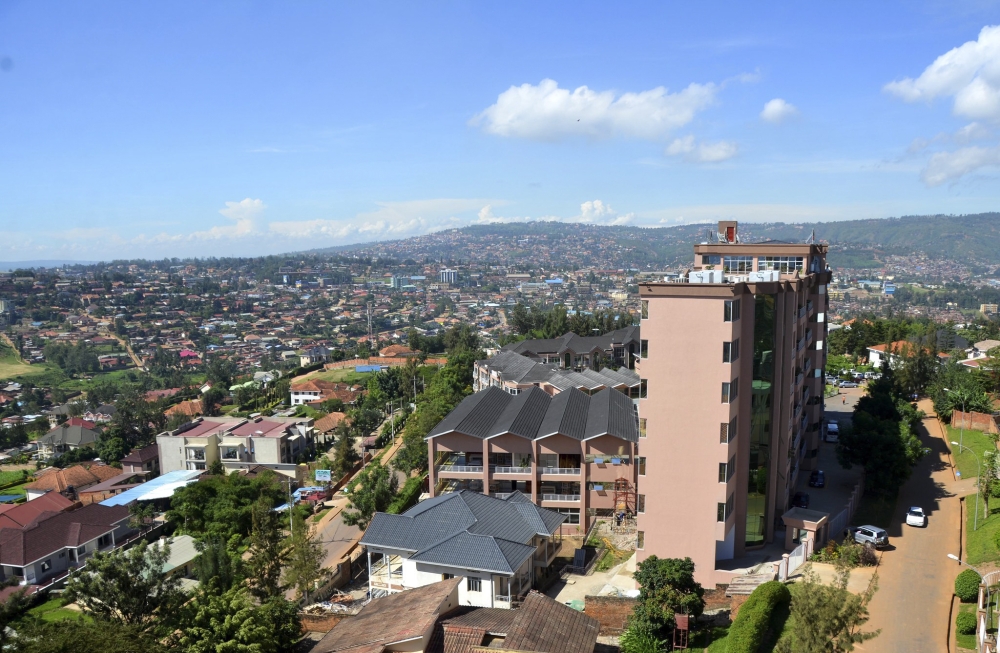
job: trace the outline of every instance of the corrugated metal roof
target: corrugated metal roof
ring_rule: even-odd
[[[109,506],[126,505],[134,501],[170,497],[176,489],[186,486],[189,482],[193,482],[204,472],[197,470],[176,470],[164,474],[148,482],[142,484],[102,501],[101,505]]]

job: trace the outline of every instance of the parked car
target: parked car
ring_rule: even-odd
[[[834,443],[838,442],[839,438],[839,425],[837,421],[832,421],[827,424],[826,428],[825,439],[828,442]]]
[[[810,474],[809,485],[811,487],[821,488],[825,487],[825,472],[821,470],[815,470]]]
[[[794,507],[805,508],[809,508],[809,494],[802,492],[796,492],[792,498],[791,505]]]
[[[867,525],[853,529],[853,538],[855,542],[862,544],[868,543],[873,545],[876,548],[883,548],[889,545],[889,540],[888,535],[885,530],[875,526]]]
[[[927,517],[922,508],[920,507],[911,507],[907,513],[906,518],[907,525],[918,527],[926,527],[927,523]]]
[[[858,387],[858,383],[854,381],[843,381],[839,384],[841,388],[856,388]]]

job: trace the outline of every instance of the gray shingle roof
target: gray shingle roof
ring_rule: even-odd
[[[563,514],[524,502],[522,494],[514,493],[507,501],[468,491],[442,495],[422,502],[402,515],[376,513],[361,540],[363,545],[412,552],[411,559],[432,563],[512,575],[532,554],[534,547],[528,544],[535,535],[551,537],[566,518]]]
[[[560,434],[580,440],[607,434],[632,442],[638,441],[638,425],[632,401],[624,393],[607,388],[590,396],[574,387],[552,396],[535,387],[516,395],[511,395],[493,386],[467,397],[427,435],[427,439],[454,432],[484,439],[507,433],[511,433],[527,439],[535,439]]]

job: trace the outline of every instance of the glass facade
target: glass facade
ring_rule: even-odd
[[[769,484],[773,397],[776,305],[774,295],[760,294],[755,296],[754,339],[749,461],[745,544],[749,547],[764,545],[765,541],[767,518],[767,496]]]

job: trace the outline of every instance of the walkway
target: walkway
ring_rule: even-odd
[[[945,557],[950,553],[958,553],[960,545],[960,507],[946,442],[935,417],[924,419],[919,435],[929,451],[914,469],[911,477],[902,488],[889,532],[891,546],[884,552],[879,570],[879,589],[870,606],[871,618],[866,629],[882,629],[881,635],[857,648],[866,652],[952,651],[949,641],[949,619],[956,565]],[[905,513],[910,505],[923,507],[928,514],[928,528],[913,528],[904,525]],[[930,415],[934,415],[931,401],[923,400],[918,406]]]

